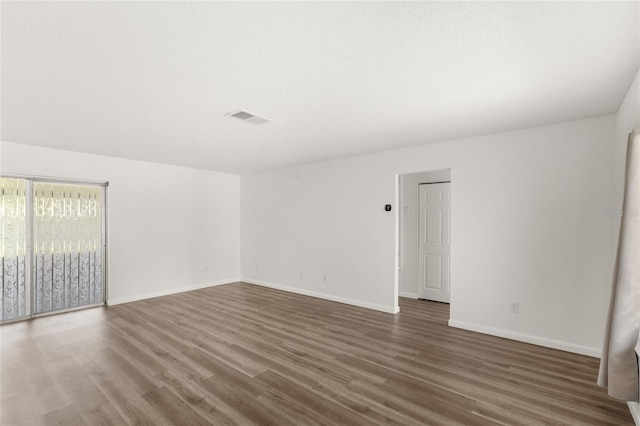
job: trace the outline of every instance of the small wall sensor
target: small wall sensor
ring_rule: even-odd
[[[385,211],[387,211],[387,212],[392,210],[392,208],[391,204],[386,204],[385,207]]]

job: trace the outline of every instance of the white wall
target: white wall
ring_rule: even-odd
[[[109,303],[113,304],[225,282],[237,281],[240,275],[239,258],[239,176],[186,168],[2,142],[0,146],[0,172],[67,178],[109,181]]]
[[[628,136],[632,129],[640,127],[640,71],[639,71],[617,113],[615,127],[615,159],[614,182],[614,211],[621,211],[624,188],[624,178],[626,158],[626,151]],[[628,403],[637,425],[640,424],[640,405],[636,402],[630,402]],[[617,239],[620,221],[617,216],[613,216],[612,221],[616,237],[615,241],[617,244]],[[640,347],[636,347],[636,352],[640,353]]]
[[[452,325],[594,355],[599,354],[609,295],[614,241],[611,218],[602,213],[614,204],[614,153],[610,141],[638,118],[638,78],[618,114],[504,133],[311,164],[240,177],[234,175],[7,143],[0,145],[1,172],[110,181],[110,301],[114,303],[235,280],[241,275],[246,280],[391,312],[397,309],[394,275],[395,262],[396,174],[451,168],[454,195],[452,201]],[[520,314],[509,313],[509,301],[520,302]],[[392,213],[383,211],[386,203],[394,204]]]
[[[393,202],[395,194],[395,174],[450,168],[452,181],[451,324],[457,326],[598,356],[605,322],[613,259],[611,223],[603,211],[612,205],[614,115],[595,118],[342,159],[245,176],[241,177],[241,256],[243,280],[318,295],[393,312],[396,308],[394,277],[395,257],[395,214],[384,212],[384,204]],[[520,302],[520,314],[509,313],[509,301]],[[326,272],[328,283],[321,279]]]
[[[394,243],[395,211],[385,212],[384,204],[394,204],[394,175],[384,163],[384,159],[366,156],[319,163],[243,177],[241,183],[241,220],[242,274],[244,280],[395,313],[394,261],[395,251]],[[324,282],[324,273],[328,279]]]
[[[245,176],[239,176],[150,163],[48,149],[4,142],[0,148],[2,172],[110,181],[110,301],[119,302],[239,279],[240,269],[245,280],[392,312],[397,308],[394,278],[395,256],[396,174],[451,168],[454,195],[452,201],[452,325],[594,355],[599,354],[609,295],[614,241],[611,218],[602,213],[614,205],[614,155],[610,140],[626,126],[624,117],[638,118],[638,78],[619,114],[492,135],[335,160]],[[520,314],[509,313],[509,301],[520,302]],[[383,211],[386,203],[394,204],[392,213]]]

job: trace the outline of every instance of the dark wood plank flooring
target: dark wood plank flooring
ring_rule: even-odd
[[[1,326],[0,419],[1,425],[250,425],[379,425],[633,425],[626,403],[611,399],[595,383],[598,365],[597,359],[447,327],[449,305],[401,298],[401,314],[392,315],[241,283],[237,283],[110,307],[69,313]]]

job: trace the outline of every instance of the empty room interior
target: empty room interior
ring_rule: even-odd
[[[373,425],[639,425],[638,368],[640,309],[639,235],[640,145],[640,2],[29,2],[1,1],[0,248],[0,425]]]

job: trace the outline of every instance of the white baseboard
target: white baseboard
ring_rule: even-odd
[[[509,331],[461,321],[449,319],[448,326],[482,333],[537,345],[579,354],[600,358],[601,356],[601,349],[583,346],[561,341]]]
[[[629,402],[628,400],[627,404],[631,413],[633,419],[636,425],[636,426],[640,426],[640,403],[636,402]]]
[[[107,300],[107,305],[111,306],[126,303],[147,299],[163,296],[179,293],[211,287],[226,284],[228,284],[240,281],[239,277],[234,279],[230,279],[184,287],[175,288],[161,291],[126,297],[122,298],[110,299]]]
[[[399,291],[399,296],[402,297],[414,299],[418,299],[419,297],[419,295],[415,293]]]
[[[399,306],[391,307],[365,302],[353,299],[344,298],[328,294],[308,290],[285,286],[277,284],[244,278],[240,281],[247,283],[284,291],[318,298],[351,305],[394,314],[399,312]]]

